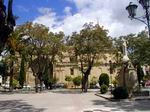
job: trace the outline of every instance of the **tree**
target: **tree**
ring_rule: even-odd
[[[20,26],[19,28],[22,32],[21,36],[27,38],[25,41],[25,42],[27,46],[25,47],[27,52],[27,56],[29,60],[29,65],[31,68],[35,77],[35,85],[39,84],[38,83],[38,79],[39,81],[41,86],[40,90],[42,90],[43,81],[45,84],[48,83],[49,80],[53,78],[53,64],[55,64],[56,60],[56,55],[58,59],[59,58],[62,56],[63,44],[63,39],[64,35],[63,32],[55,33],[55,34],[49,31],[49,29],[43,25],[39,24],[33,24],[30,22]],[[37,88],[38,90],[37,85],[36,87],[36,92],[38,91]]]
[[[23,41],[23,39],[21,35],[21,34],[23,30],[18,28],[17,26],[13,33],[12,32],[10,36],[9,34],[9,38],[8,38],[6,46],[5,51],[7,51],[7,56],[5,56],[6,62],[8,62],[7,64],[10,69],[8,70],[10,70],[9,74],[10,78],[10,91],[14,90],[13,89],[13,81],[15,73],[14,69],[15,69],[14,63],[16,63],[17,66],[19,66],[18,58],[20,58],[20,55],[22,59],[22,55],[23,53],[26,54],[25,49],[25,45]]]
[[[8,76],[10,76],[9,83],[9,91],[11,91],[12,93],[13,89],[13,81],[15,73],[15,70],[16,66],[15,68],[14,63],[17,63],[17,57],[16,57],[14,52],[15,51],[11,52],[11,54],[5,57],[5,61],[7,64],[9,72],[8,71]]]
[[[9,0],[8,5],[8,13],[6,13],[6,6],[4,5],[4,1],[2,0],[0,0],[0,10],[1,8],[0,12],[0,16],[1,14],[0,19],[0,55],[1,53],[2,52],[5,45],[8,39],[10,34],[13,32],[13,28],[15,25],[15,17],[14,19],[12,8],[13,0]]]
[[[137,64],[137,76],[139,87],[140,90],[140,86],[142,79],[143,81],[144,74],[143,70],[140,64]]]
[[[133,63],[133,64],[136,63],[140,63],[141,65],[146,64],[150,64],[150,59],[149,57],[150,53],[149,48],[150,50],[150,44],[149,39],[147,33],[148,32],[143,31],[141,32],[139,32],[137,36],[134,34],[130,34],[125,36],[121,36],[117,39],[116,39],[115,43],[116,45],[115,47],[120,49],[117,50],[121,51],[122,49],[122,39],[120,38],[125,38],[123,39],[127,40],[127,48],[129,57]]]
[[[25,59],[24,55],[22,55],[20,68],[19,79],[19,84],[21,85],[22,89],[26,78],[25,64]]]
[[[5,59],[8,61],[6,61],[10,71],[9,70],[10,81],[9,85],[10,89],[10,91],[13,91],[13,82],[14,74],[14,70],[15,66],[14,68],[14,63],[18,61],[17,60],[16,52],[18,48],[18,34],[17,36],[18,32],[13,32],[10,36],[7,41],[7,45],[6,49],[8,52],[8,54]]]
[[[78,60],[77,60],[79,63],[79,68],[81,72],[83,75],[82,84],[82,88],[84,92],[87,92],[88,84],[88,78],[90,74],[91,70],[94,65],[95,61],[103,57],[105,53],[103,52],[108,52],[108,49],[111,49],[112,43],[110,37],[107,36],[107,30],[104,30],[103,27],[98,26],[100,25],[93,25],[93,23],[88,23],[90,24],[86,24],[82,27],[85,27],[80,31],[79,35],[78,33],[73,33],[69,40],[68,39],[68,44],[74,49],[72,49],[74,52],[74,56],[76,56]]]
[[[140,32],[137,36],[137,37],[130,38],[128,41],[129,41],[129,46],[128,44],[129,48],[128,47],[129,51],[132,47],[132,51],[131,51],[129,56],[130,56],[133,61],[137,61],[135,62],[142,64],[140,65],[146,64],[150,64],[150,59],[149,57],[150,53],[149,48],[150,50],[150,44],[149,39],[145,31]]]

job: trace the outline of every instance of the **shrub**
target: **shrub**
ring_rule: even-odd
[[[49,78],[48,83],[55,84],[58,82],[58,78],[55,77],[50,79]]]
[[[78,76],[73,78],[73,82],[75,86],[80,86],[81,84],[81,80],[82,80],[81,76]]]
[[[118,87],[114,89],[113,94],[115,99],[124,99],[128,98],[128,92],[126,88],[124,87]]]
[[[96,85],[98,81],[96,77],[94,75],[91,79],[90,84],[90,88],[94,88]]]
[[[116,89],[117,83],[118,83],[116,79],[112,81],[112,83]]]
[[[108,90],[108,86],[104,84],[102,85],[101,86],[100,90],[101,94],[105,94]]]
[[[109,86],[109,77],[107,73],[102,73],[99,78],[99,84],[100,86],[104,84],[108,86]]]
[[[65,76],[65,81],[70,82],[72,81],[72,77],[70,76]]]
[[[15,79],[13,79],[13,85],[12,83],[13,88],[14,88],[18,87],[19,83],[19,81]]]

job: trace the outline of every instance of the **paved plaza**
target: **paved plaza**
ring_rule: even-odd
[[[25,94],[21,93],[11,94],[0,94],[0,112],[150,112],[150,100],[128,101],[130,100],[118,101],[109,101],[95,95],[95,92],[82,93],[78,91],[60,90],[52,90],[54,91],[49,91],[41,93],[31,93]]]

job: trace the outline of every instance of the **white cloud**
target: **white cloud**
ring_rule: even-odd
[[[64,13],[68,16],[72,15],[72,14],[71,12],[72,8],[67,6],[66,8],[65,6]]]
[[[51,12],[53,11],[49,8],[39,8],[38,10],[40,14],[41,12],[41,15],[34,20],[33,23],[37,23],[42,24],[48,27],[49,27],[52,32],[62,31],[63,30],[59,27],[61,26],[57,19],[59,18],[57,17],[55,12]]]
[[[38,8],[39,13],[46,15],[51,13],[55,15],[55,13],[52,13],[51,9],[49,8],[41,7],[43,8]]]
[[[74,31],[79,31],[82,27],[84,23],[88,22],[92,22],[97,23],[99,20],[99,24],[103,26],[107,29],[109,30],[109,35],[114,37],[116,36],[125,35],[131,33],[136,33],[140,31],[145,28],[144,24],[141,23],[136,21],[132,21],[128,18],[128,14],[126,10],[125,11],[125,7],[129,4],[130,0],[104,0],[106,1],[100,0],[68,0],[66,1],[73,2],[76,6],[78,11],[74,14],[72,14],[72,8],[70,7],[66,7],[64,10],[65,14],[67,14],[62,17],[57,16],[55,12],[48,8],[40,8],[39,11],[42,15],[41,15],[34,20],[34,22],[40,23],[45,25],[49,27],[51,31],[57,32],[58,31],[64,31],[66,35],[70,34]],[[134,2],[135,1],[136,3],[136,0],[132,1]]]

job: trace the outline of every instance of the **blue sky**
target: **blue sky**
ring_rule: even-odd
[[[63,0],[14,0],[14,5],[13,7],[14,11],[14,15],[20,16],[19,17],[18,21],[17,19],[17,24],[21,24],[27,21],[32,21],[41,14],[38,12],[38,8],[44,8],[42,7],[51,8],[53,12],[54,11],[55,11],[57,15],[62,16],[63,16],[64,12],[63,11],[66,6],[72,7],[72,12],[75,13],[76,11],[75,3],[74,5],[73,3]]]
[[[144,29],[145,27],[144,25],[139,22],[135,21],[131,21],[128,17],[128,13],[125,9],[127,5],[128,5],[130,1],[137,3],[137,0],[14,0],[13,8],[14,10],[14,15],[20,16],[19,17],[18,21],[17,19],[17,24],[22,24],[28,21],[32,21],[33,23],[37,23],[42,24],[48,27],[49,27],[50,31],[55,32],[63,31],[66,35],[70,35],[71,33],[75,31],[79,32],[83,27],[85,23],[93,22],[94,24],[99,23],[101,27],[102,26],[109,31],[109,35],[113,37],[117,37],[122,35],[126,35],[130,33],[136,33]],[[139,14],[142,10],[138,10]],[[6,3],[9,0],[5,0]],[[140,6],[139,9],[141,9]]]

